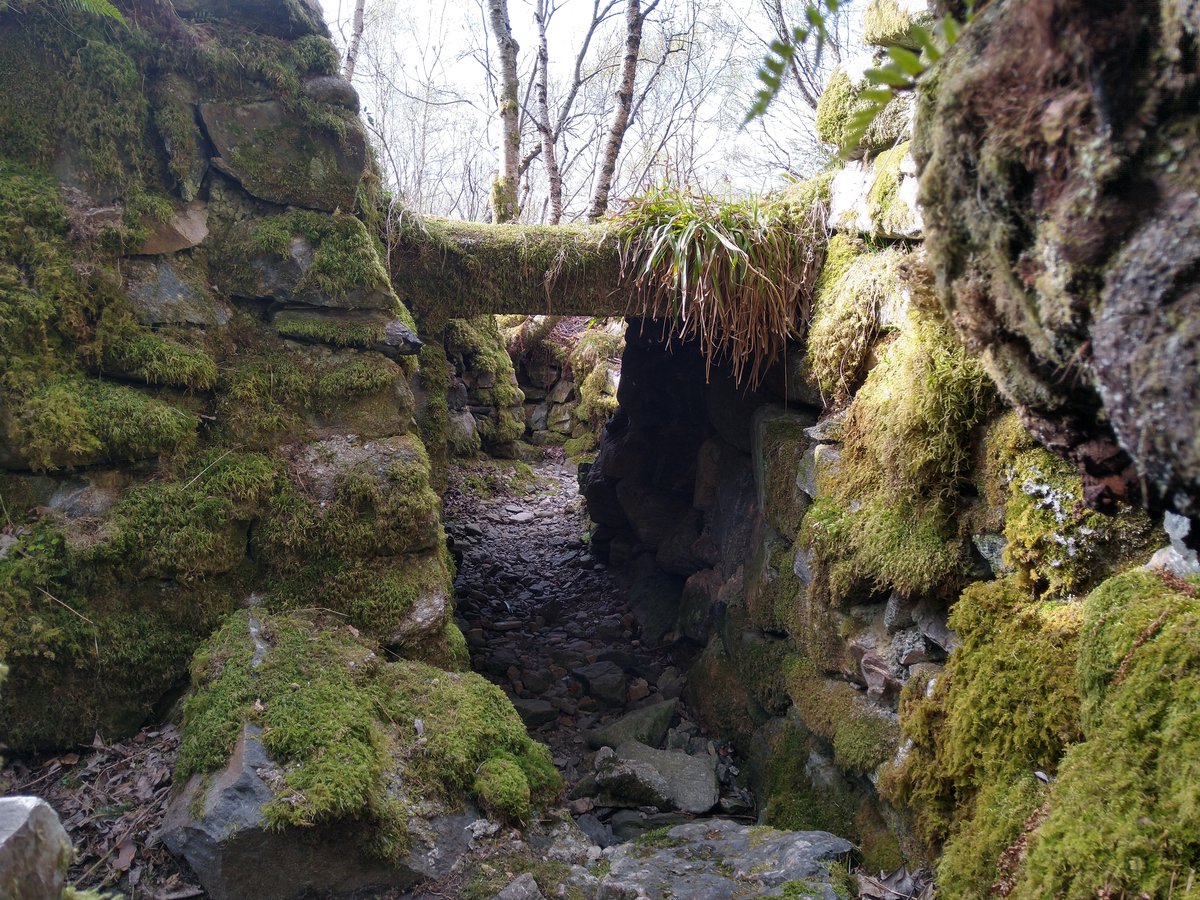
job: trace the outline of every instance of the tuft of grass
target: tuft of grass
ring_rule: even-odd
[[[613,222],[621,249],[622,274],[641,299],[643,316],[673,321],[679,337],[697,340],[710,368],[716,358],[727,358],[736,378],[757,386],[771,363],[781,356],[787,341],[805,321],[825,239],[827,207],[816,185],[808,198],[792,197],[787,202],[758,199],[722,201],[690,190],[663,185],[630,202]]]

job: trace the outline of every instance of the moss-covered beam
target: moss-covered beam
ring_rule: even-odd
[[[401,239],[391,256],[393,284],[419,320],[423,332],[440,329],[448,319],[469,318],[483,313],[618,316],[632,310],[634,292],[621,278],[618,240],[607,226],[492,225],[429,218],[406,220]]]

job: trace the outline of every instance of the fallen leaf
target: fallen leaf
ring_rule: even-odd
[[[135,854],[135,846],[131,836],[126,836],[118,845],[115,866],[119,871],[126,871],[130,866]]]

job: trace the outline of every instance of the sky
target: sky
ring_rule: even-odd
[[[737,58],[735,66],[702,102],[690,134],[678,137],[697,149],[688,169],[705,190],[716,193],[762,193],[785,185],[785,168],[804,175],[824,163],[812,137],[811,111],[786,97],[774,106],[764,128],[761,124],[747,130],[739,127],[757,87],[754,72],[765,51],[768,31],[758,0],[661,0],[660,11],[697,3],[710,27],[705,39],[714,56]],[[480,0],[367,0],[367,18],[384,17],[395,60],[386,76],[404,84],[437,82],[455,95],[453,115],[446,119],[447,108],[433,110],[439,117],[419,142],[411,134],[397,152],[404,174],[397,179],[431,177],[412,173],[426,162],[413,156],[427,157],[428,167],[454,170],[453,179],[470,181],[474,193],[483,174],[461,175],[472,159],[492,172],[496,166],[499,136],[493,100],[486,93],[485,69],[478,49],[490,42]],[[559,0],[548,31],[552,75],[568,80],[575,50],[591,20],[593,0]],[[538,44],[531,0],[509,0],[510,21],[520,49],[522,75],[528,71]],[[320,0],[337,43],[343,48],[349,33],[354,0]],[[383,119],[389,102],[378,95],[379,78],[355,77],[366,116]],[[421,200],[433,212],[471,218],[480,216],[477,202],[462,209],[446,208],[458,184],[439,199]],[[624,39],[623,2],[617,2],[606,34],[599,34],[592,45]],[[632,145],[626,151],[629,166],[641,165],[637,154],[652,152]],[[539,190],[539,165],[532,168],[535,195]],[[583,160],[576,172],[588,171]],[[389,104],[396,109],[395,94]]]

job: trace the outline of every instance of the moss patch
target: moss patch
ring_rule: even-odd
[[[884,305],[901,287],[897,269],[904,256],[902,250],[890,248],[874,253],[864,253],[861,245],[852,237],[839,233],[831,239],[823,269],[814,294],[814,309],[806,346],[806,362],[824,397],[834,403],[846,400],[860,382],[868,355],[879,333],[881,312]]]
[[[1040,792],[1031,776],[1035,769],[1053,773],[1065,748],[1081,737],[1075,664],[1082,619],[1079,605],[1037,601],[1013,579],[971,585],[953,607],[950,622],[962,642],[934,687],[916,679],[905,686],[901,717],[903,733],[914,744],[902,764],[882,778],[881,789],[894,803],[912,808],[919,833],[933,845],[946,839],[946,853],[939,867],[939,878],[969,896],[986,896],[998,876],[998,854],[1019,836],[1023,824],[1040,802]]]
[[[529,739],[521,721],[500,690],[473,673],[450,674],[413,661],[386,661],[376,648],[345,627],[299,615],[263,618],[258,634],[267,647],[262,663],[255,668],[249,613],[236,613],[195,657],[192,669],[196,689],[188,701],[176,778],[223,766],[244,721],[259,723],[265,748],[286,767],[285,781],[267,810],[268,820],[279,826],[345,820],[371,822],[368,850],[391,859],[406,848],[406,804],[431,799],[453,804],[474,786],[478,773],[492,760],[510,784],[523,782],[532,802],[543,804],[560,790],[562,781],[549,779],[543,767],[548,755]]]
[[[821,495],[805,517],[800,540],[814,550],[814,588],[832,602],[842,602],[858,589],[895,590],[906,596],[950,594],[962,584],[968,566],[966,545],[956,537],[953,522],[960,488],[970,470],[973,428],[988,414],[995,397],[981,366],[963,350],[937,315],[915,302],[902,329],[856,396],[847,419],[842,458],[835,471],[824,475],[818,489]]]
[[[1038,447],[1016,455],[1008,472],[1009,497],[1005,513],[1006,561],[1017,569],[1019,580],[1041,596],[1053,599],[1080,593],[1096,583],[1113,564],[1143,560],[1159,543],[1147,517],[1139,510],[1122,507],[1117,516],[1107,516],[1088,509],[1083,505],[1083,488],[1079,474],[1072,465]]]
[[[808,729],[831,744],[837,764],[846,771],[862,774],[872,771],[894,753],[899,734],[897,724],[878,709],[848,683],[825,678],[812,663],[801,657],[793,657],[786,667],[787,689],[799,718]]]

